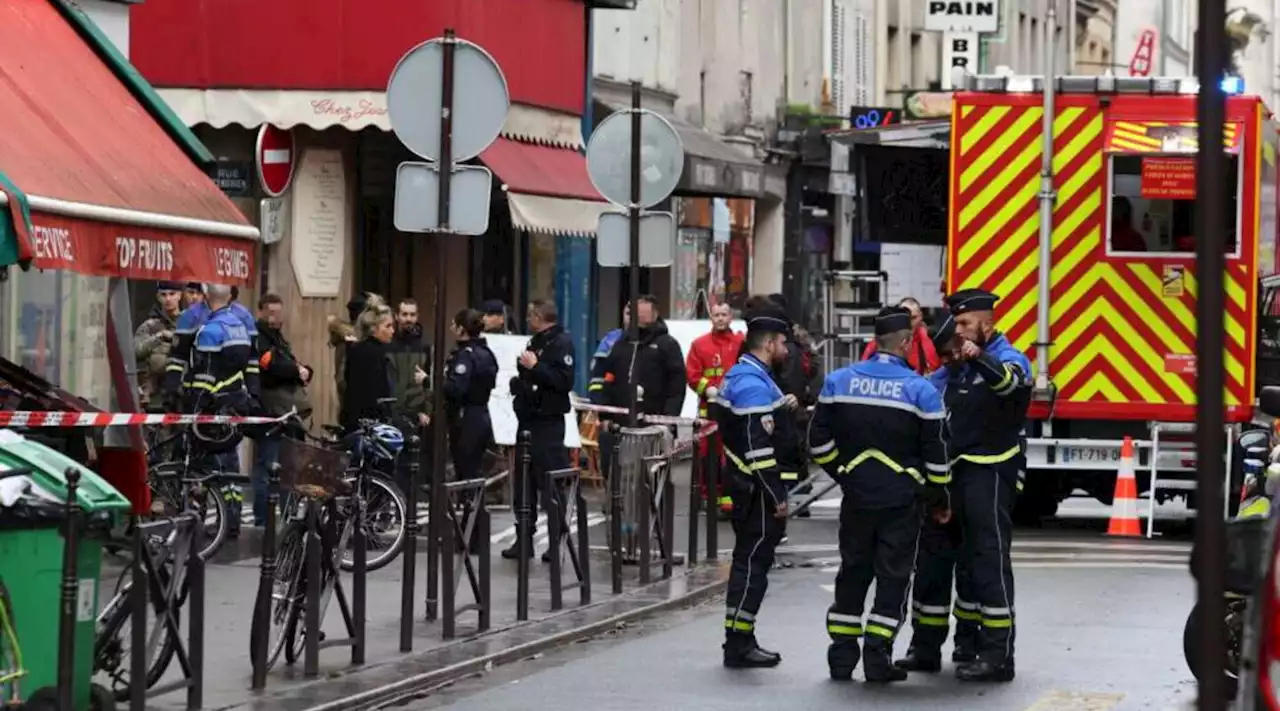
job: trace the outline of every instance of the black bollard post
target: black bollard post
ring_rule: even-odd
[[[415,595],[417,539],[420,529],[417,516],[420,467],[420,437],[415,434],[410,437],[404,455],[407,459],[408,483],[406,493],[406,510],[407,514],[405,543],[401,555],[403,564],[401,602],[400,629],[400,652],[405,653],[411,652],[413,648],[413,632],[415,605],[414,599]]]
[[[708,504],[706,520],[706,560],[715,562],[718,558],[718,527],[720,511],[720,490],[719,479],[721,456],[721,437],[718,430],[707,437],[707,448],[708,454],[706,463],[707,497]]]
[[[310,500],[307,507],[307,521],[305,539],[305,594],[304,677],[314,677],[319,675],[318,659],[320,644],[320,602],[323,574],[321,556],[326,554],[323,550],[323,540],[320,530],[320,502]]]
[[[582,482],[579,474],[575,488],[576,494],[575,509],[577,513],[577,552],[581,574],[580,579],[580,605],[588,605],[591,601],[591,592],[590,553],[587,503],[583,493]]]
[[[188,522],[191,527],[191,541],[187,558],[187,577],[189,609],[188,654],[191,668],[190,683],[187,689],[187,711],[197,711],[203,707],[205,612],[206,603],[205,596],[206,571],[205,562],[199,553],[203,546],[205,532],[203,520],[192,513],[187,513]],[[269,494],[268,505],[273,506]],[[268,525],[272,522],[269,514]],[[165,624],[162,620],[157,624]]]
[[[65,472],[66,489],[65,516],[63,531],[64,541],[58,636],[57,677],[57,696],[60,709],[74,709],[75,635],[77,606],[79,541],[81,534],[81,508],[78,501],[78,489],[81,476],[77,468],[69,467]]]
[[[610,512],[609,516],[611,573],[613,594],[618,595],[623,593],[623,552],[622,531],[623,497],[621,478],[620,453],[622,436],[620,430],[614,426],[613,430],[612,454],[609,468]]]
[[[365,528],[366,516],[364,496],[357,490],[354,494],[354,513],[352,591],[352,615],[355,628],[352,643],[351,661],[353,665],[360,665],[365,662],[366,654],[367,570],[367,536]]]
[[[489,630],[491,623],[492,600],[491,595],[491,543],[487,537],[491,527],[491,516],[488,510],[483,489],[479,492],[478,511],[475,525],[481,533],[479,556],[479,574],[480,594],[477,631],[482,632]]]
[[[252,679],[250,688],[261,691],[266,685],[268,647],[270,643],[270,620],[272,613],[275,576],[277,565],[276,557],[278,520],[279,494],[278,490],[280,465],[274,462],[268,470],[267,495],[267,507],[260,567],[259,585],[253,615],[251,650]]]
[[[145,562],[149,554],[146,545],[146,535],[143,528],[139,525],[134,528],[132,545],[133,559],[130,565],[131,578],[129,596],[131,633],[130,638],[130,679],[146,679],[148,638],[147,629],[148,589],[148,576]],[[131,711],[145,711],[146,706],[147,688],[145,683],[131,684],[129,695],[129,704]],[[157,624],[164,624],[163,620],[157,620]],[[60,708],[74,708],[74,706],[63,706]]]
[[[547,511],[547,521],[551,611],[559,611],[563,606],[562,591],[563,590],[560,555],[562,536],[562,528],[564,503],[558,480],[551,471],[541,473],[544,500]]]
[[[453,499],[449,490],[442,487],[441,494],[444,498],[445,517],[437,528],[439,534],[441,551],[440,556],[441,584],[440,593],[441,617],[442,621],[441,630],[442,639],[450,640],[456,638],[456,590],[455,579],[457,572],[455,564],[456,558],[456,545],[454,531],[454,522],[451,514],[456,514]],[[462,492],[462,496],[468,496],[468,492]]]
[[[531,455],[530,450],[531,434],[527,431],[521,431],[518,440],[520,451],[520,473],[519,480],[516,484],[520,494],[517,509],[517,566],[518,570],[517,591],[517,621],[528,620],[530,563],[533,533],[534,515],[534,504],[530,500],[533,494],[531,483]]]
[[[641,475],[639,479],[640,494],[636,497],[639,501],[638,521],[637,521],[639,552],[639,584],[643,586],[649,584],[652,562],[653,520],[651,511],[653,506],[654,492],[653,481],[654,473],[648,462],[642,461],[641,466]]]
[[[687,558],[690,568],[697,563],[699,539],[699,517],[701,509],[701,487],[703,475],[703,459],[699,448],[701,441],[697,439],[698,424],[694,424],[694,437],[691,467],[689,496]]]
[[[667,480],[663,483],[662,503],[660,510],[660,525],[663,529],[662,540],[664,544],[662,553],[664,558],[663,567],[663,579],[670,579],[673,574],[673,568],[676,559],[674,533],[675,525],[675,486],[669,467]],[[669,462],[674,465],[674,456]]]

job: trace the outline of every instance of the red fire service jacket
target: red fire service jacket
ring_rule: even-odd
[[[744,338],[743,334],[727,330],[722,332],[713,331],[698,338],[691,345],[686,361],[686,377],[688,385],[699,397],[699,417],[707,417],[707,389],[711,387],[719,388],[725,375],[737,360]]]

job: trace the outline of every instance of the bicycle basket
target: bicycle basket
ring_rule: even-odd
[[[349,491],[349,485],[343,480],[351,459],[347,453],[316,446],[299,440],[285,439],[279,443],[280,484],[282,489],[310,496],[331,496]]]
[[[1266,569],[1266,555],[1269,545],[1270,521],[1265,517],[1237,519],[1226,521],[1226,545],[1223,557],[1226,591],[1238,594],[1250,594],[1256,587]],[[1191,562],[1193,576],[1197,571],[1198,549],[1192,551]]]

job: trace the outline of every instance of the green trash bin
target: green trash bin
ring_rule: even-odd
[[[16,631],[28,674],[20,682],[24,700],[41,691],[41,697],[57,690],[58,635],[64,542],[60,533],[61,521],[22,521],[0,509],[0,576],[8,589]],[[25,438],[10,430],[0,430],[0,472],[24,468],[37,493],[59,502],[66,501],[65,471],[72,467],[81,474],[76,496],[86,516],[82,531],[104,531],[114,527],[131,508],[130,502],[102,478],[54,449]],[[102,549],[100,539],[88,534],[81,539],[79,548],[75,646],[75,711],[89,710]]]

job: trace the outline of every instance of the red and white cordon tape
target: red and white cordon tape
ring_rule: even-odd
[[[187,414],[98,413],[87,413],[56,411],[0,411],[0,427],[48,428],[97,427],[155,425],[224,424],[229,425],[272,424],[284,421],[293,415],[277,417]]]
[[[688,440],[681,441],[670,454],[677,454],[692,447],[694,443],[708,437],[717,431],[718,425],[713,421],[701,418],[690,418],[661,415],[640,414],[640,419],[646,423],[658,425],[686,425],[694,427],[693,437]],[[577,399],[573,404],[574,408],[581,411],[597,412],[626,415],[630,411],[626,408],[591,404]]]

